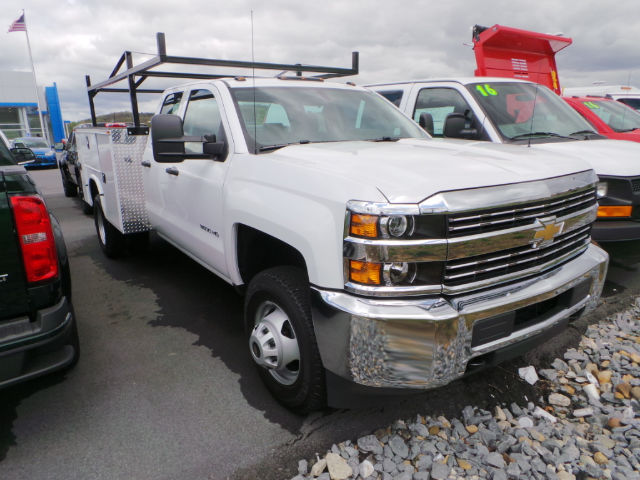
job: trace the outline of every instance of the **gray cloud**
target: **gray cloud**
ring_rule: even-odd
[[[250,12],[254,10],[254,47],[256,60],[289,63],[305,63],[350,66],[350,51],[359,50],[361,57],[361,74],[353,80],[359,83],[381,82],[406,79],[474,74],[475,62],[471,46],[471,26],[477,23],[489,26],[496,23],[531,30],[552,33],[562,32],[575,42],[559,54],[557,58],[561,82],[567,87],[597,81],[626,82],[630,74],[632,83],[640,85],[640,51],[637,47],[637,33],[640,29],[640,16],[629,15],[638,7],[634,0],[620,0],[614,9],[592,0],[559,2],[547,0],[532,2],[499,0],[434,2],[426,0],[392,2],[388,0],[315,2],[282,0],[220,2],[193,0],[180,4],[159,0],[4,0],[0,18],[0,31],[4,32],[25,7],[36,70],[40,84],[58,83],[64,118],[74,120],[88,117],[84,75],[89,74],[95,82],[107,77],[123,50],[152,53],[156,52],[155,33],[162,30],[166,34],[168,52],[173,55],[249,60],[252,54]],[[0,60],[0,70],[25,70],[29,68],[24,33],[1,33],[3,50]],[[128,107],[126,95],[102,95],[96,100],[99,113]],[[141,109],[152,110],[157,98],[142,98]],[[145,56],[135,53],[137,60]]]

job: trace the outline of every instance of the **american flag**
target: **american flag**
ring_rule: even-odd
[[[7,33],[21,31],[26,31],[26,23],[24,17],[24,12],[19,18],[12,23]]]

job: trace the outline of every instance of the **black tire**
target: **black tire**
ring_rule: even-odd
[[[82,205],[82,210],[84,214],[89,215],[93,214],[94,212],[94,207],[86,202],[87,201],[83,200],[81,201]]]
[[[100,196],[96,195],[94,198],[94,222],[99,243],[102,250],[107,257],[112,258],[118,258],[124,253],[125,247],[125,236],[120,232],[105,218],[101,202]]]
[[[321,360],[315,336],[311,315],[308,278],[300,268],[286,266],[268,269],[256,275],[250,282],[245,300],[244,319],[250,346],[250,352],[262,379],[268,389],[277,400],[289,409],[302,414],[321,409],[326,406],[326,392],[325,373]],[[262,314],[266,305],[276,307],[286,314],[287,320],[281,329],[281,333],[297,342],[299,357],[297,369],[294,361],[292,370],[279,369],[287,373],[286,382],[276,370],[258,364],[253,338],[254,328]]]
[[[130,234],[126,235],[127,244],[130,251],[134,253],[141,253],[145,252],[148,248],[149,242],[149,233],[148,231],[142,232]]]
[[[78,194],[78,189],[76,185],[67,179],[65,173],[61,171],[62,181],[65,197],[76,197]]]

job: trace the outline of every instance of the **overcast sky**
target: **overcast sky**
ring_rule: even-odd
[[[155,32],[165,32],[168,54],[239,60],[251,60],[251,10],[254,17],[255,61],[314,64],[350,67],[352,51],[360,51],[360,74],[349,79],[359,84],[421,78],[472,75],[476,64],[470,43],[473,24],[489,26],[495,24],[548,33],[563,33],[573,39],[573,44],[556,55],[561,86],[578,86],[600,81],[640,85],[640,15],[637,0],[619,0],[612,9],[610,3],[592,0],[571,1],[463,0],[434,1],[420,0],[395,1],[387,0],[319,1],[315,2],[282,0],[189,0],[182,2],[155,0],[3,0],[0,15],[1,43],[0,70],[29,70],[26,40],[23,32],[5,33],[24,8],[39,85],[58,84],[64,120],[78,120],[89,116],[84,77],[89,74],[94,82],[106,79],[124,50],[156,53]],[[127,108],[127,96],[118,94],[100,94],[95,102],[98,113]],[[146,95],[141,102],[141,111],[152,111],[158,98]],[[135,61],[148,58],[138,54]]]

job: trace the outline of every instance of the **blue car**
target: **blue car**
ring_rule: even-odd
[[[56,154],[53,148],[41,137],[20,137],[12,140],[12,147],[25,147],[31,149],[37,158],[32,162],[22,165],[27,168],[56,167],[57,163]]]

